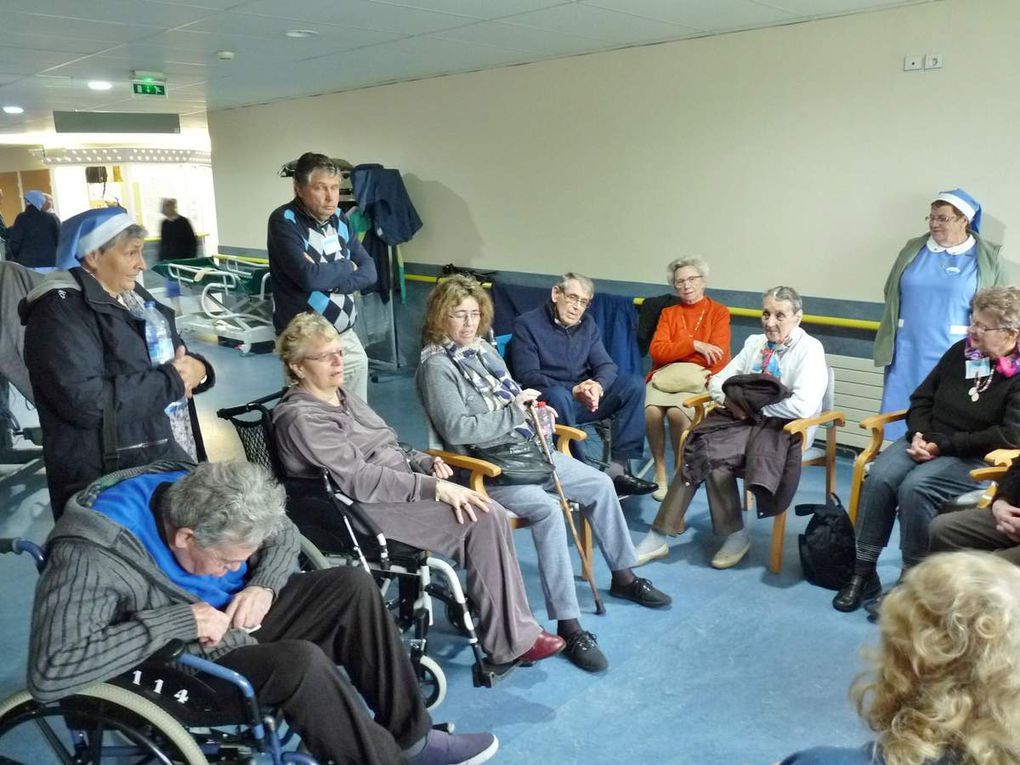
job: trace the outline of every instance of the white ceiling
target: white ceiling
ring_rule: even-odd
[[[0,0],[0,106],[12,104],[24,107],[24,115],[0,115],[0,135],[52,133],[52,110],[179,112],[184,128],[205,129],[205,111],[598,51],[784,24],[926,2],[934,0],[289,0]],[[166,73],[169,98],[131,97],[130,71],[154,70]],[[115,84],[108,92],[89,91],[85,82],[103,78]],[[303,39],[286,38],[285,30],[315,29],[319,35]],[[215,52],[226,49],[237,53],[233,62],[218,61]]]

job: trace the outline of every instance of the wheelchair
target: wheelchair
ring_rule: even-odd
[[[0,703],[0,764],[47,765],[51,763],[89,765],[104,763],[161,763],[165,765],[209,765],[213,763],[271,763],[275,765],[317,765],[318,761],[301,751],[284,751],[293,735],[290,731],[281,736],[281,718],[260,706],[250,683],[241,674],[184,651],[184,643],[173,640],[167,647],[132,670],[107,682],[97,683],[60,700],[42,704],[22,690]],[[37,545],[25,539],[0,539],[0,551],[29,554],[40,571],[45,564],[45,552]]]
[[[284,394],[281,390],[242,405],[218,410],[217,416],[231,423],[237,432],[247,459],[270,470],[285,488],[287,495],[287,514],[302,533],[302,560],[311,566],[360,565],[375,578],[405,640],[427,707],[432,709],[441,702],[446,692],[446,679],[442,668],[427,655],[428,633],[434,621],[434,599],[444,603],[449,624],[467,638],[473,654],[472,676],[474,687],[492,687],[517,666],[518,662],[494,664],[483,655],[474,626],[475,621],[458,575],[451,564],[419,548],[386,539],[363,507],[340,492],[326,470],[316,479],[287,477],[276,453],[272,430],[271,406]]]

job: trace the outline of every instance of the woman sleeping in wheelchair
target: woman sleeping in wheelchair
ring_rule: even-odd
[[[853,576],[834,598],[832,607],[845,612],[853,611],[882,592],[876,566],[881,550],[888,544],[898,513],[903,570],[919,563],[929,550],[929,527],[944,502],[975,488],[969,472],[984,465],[983,455],[998,448],[1020,448],[1020,352],[1020,290],[1014,287],[991,287],[978,291],[971,300],[971,318],[967,338],[951,346],[911,396],[905,435],[880,452],[863,486],[856,523],[857,553]]]
[[[480,337],[490,329],[494,307],[482,285],[466,276],[454,276],[437,285],[429,297],[423,329],[423,348],[417,379],[418,391],[428,418],[446,448],[473,456],[472,446],[495,447],[526,442],[535,435],[525,416],[525,406],[537,399],[538,391],[522,388],[512,379],[497,351]],[[540,574],[549,616],[558,620],[558,633],[567,640],[566,656],[576,665],[588,671],[600,671],[609,665],[595,642],[595,636],[581,628],[563,517],[558,500],[541,483],[491,484],[487,489],[492,498],[529,522],[538,552]],[[638,559],[611,479],[603,472],[557,451],[552,458],[567,497],[578,502],[594,530],[612,574],[611,594],[652,608],[670,605],[671,598],[653,587],[649,580],[635,577],[630,568]]]
[[[453,735],[433,729],[413,670],[394,623],[371,576],[359,568],[337,567],[297,575],[298,532],[286,516],[284,491],[263,468],[242,461],[199,464],[161,463],[108,475],[73,497],[47,541],[48,559],[37,587],[31,633],[28,681],[32,696],[47,703],[128,672],[175,640],[185,641],[187,650],[242,674],[253,684],[259,701],[280,710],[318,761],[389,765],[402,761],[422,765],[485,762],[499,746],[492,734]],[[374,720],[359,693],[371,704]]]
[[[315,477],[325,467],[341,491],[364,507],[386,537],[452,558],[466,567],[469,598],[479,614],[482,647],[494,662],[502,664],[516,660],[537,661],[559,653],[566,642],[542,630],[531,613],[514,548],[505,509],[480,494],[450,481],[452,470],[443,461],[417,451],[401,449],[394,432],[367,404],[343,389],[344,364],[339,335],[330,323],[317,314],[298,314],[277,338],[276,349],[291,387],[273,410],[274,434],[283,468],[292,477]]]
[[[668,555],[667,536],[684,532],[684,516],[701,482],[705,483],[714,532],[726,539],[710,563],[716,569],[736,566],[749,550],[750,540],[743,523],[736,479],[739,470],[757,498],[759,517],[783,512],[793,497],[800,475],[801,451],[799,441],[785,434],[782,427],[790,421],[819,414],[829,378],[823,346],[801,328],[802,300],[794,289],[781,285],[764,292],[761,322],[764,333],[748,336],[740,353],[709,381],[708,393],[719,408],[687,436],[673,481],[647,536],[637,546],[642,562]]]

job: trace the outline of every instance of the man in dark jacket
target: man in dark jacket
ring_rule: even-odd
[[[46,542],[49,558],[37,586],[30,644],[28,686],[34,698],[50,702],[127,672],[174,640],[183,640],[188,651],[243,674],[252,684],[260,700],[279,709],[321,763],[440,765],[488,760],[499,746],[492,734],[453,735],[432,729],[413,668],[372,577],[362,569],[343,566],[297,574],[298,531],[285,515],[285,492],[264,469],[247,462],[204,463],[195,469],[164,463],[107,476],[76,496]]]
[[[173,312],[156,302],[169,326],[176,355],[171,361],[152,366],[140,306],[154,298],[136,283],[136,276],[146,268],[141,254],[145,232],[120,207],[87,211],[63,223],[60,258],[76,259],[81,264],[67,271],[54,271],[19,304],[19,312],[25,328],[25,355],[43,433],[43,449],[53,514],[58,518],[71,495],[105,473],[162,459],[193,459],[190,423],[173,423],[165,410],[170,404],[212,386],[212,367],[198,355],[188,353],[176,331]],[[178,408],[178,418],[187,418],[187,408]]]
[[[177,200],[172,198],[163,199],[160,212],[165,216],[161,226],[158,260],[188,259],[197,257],[197,239],[190,221],[185,217],[179,214],[177,210]]]
[[[551,302],[519,316],[515,321],[510,348],[513,376],[524,386],[539,390],[543,400],[556,410],[560,422],[567,425],[582,424],[613,417],[612,462],[607,469],[619,494],[646,494],[655,490],[658,485],[637,478],[630,473],[628,460],[641,457],[645,433],[644,418],[644,383],[637,375],[620,375],[616,364],[605,350],[597,324],[586,311],[594,295],[594,286],[591,280],[579,274],[566,273],[551,291]]]
[[[366,352],[353,328],[358,317],[354,294],[374,284],[377,275],[374,263],[353,231],[346,217],[339,211],[340,169],[325,155],[307,152],[298,159],[293,173],[294,199],[273,211],[269,218],[267,247],[273,286],[275,328],[278,335],[296,314],[312,311],[323,315],[340,333],[344,354],[348,390],[367,402],[368,365]]]
[[[24,198],[26,203],[24,211],[18,215],[6,235],[7,259],[31,268],[42,267],[54,267],[56,263],[56,256],[60,227],[60,222],[48,209],[46,195],[39,191],[27,191]]]

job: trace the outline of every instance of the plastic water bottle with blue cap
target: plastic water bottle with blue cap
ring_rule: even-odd
[[[145,330],[146,340],[151,367],[155,368],[173,360],[175,355],[175,351],[169,325],[165,316],[157,309],[154,301],[145,301],[144,306],[143,317],[145,321]],[[165,409],[168,416],[172,416],[187,405],[186,397],[172,403]]]

